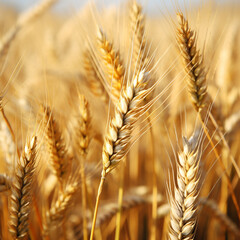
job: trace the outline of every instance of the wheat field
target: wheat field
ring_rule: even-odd
[[[116,5],[109,7],[91,2],[69,15],[52,10],[58,0],[41,0],[21,12],[0,4],[0,81],[1,88],[0,103],[0,239],[47,239],[98,239],[133,240],[138,239],[165,240],[186,239],[229,240],[240,239],[240,62],[240,4],[236,2],[220,4],[209,1],[201,1],[196,5],[186,0],[184,5],[174,0],[171,7],[163,2],[155,3],[157,11],[151,14],[147,1],[121,1]]]

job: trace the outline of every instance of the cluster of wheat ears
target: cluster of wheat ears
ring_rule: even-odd
[[[58,0],[45,0],[21,14],[2,6],[0,10],[0,82],[1,86],[0,105],[1,116],[0,123],[0,239],[91,239],[172,239],[231,239],[240,239],[240,33],[240,7],[227,5],[222,8],[209,3],[203,4],[195,10],[189,5],[184,7],[175,2],[174,12],[159,9],[159,16],[147,16],[143,6],[134,0],[125,2],[123,6],[101,9],[91,3],[72,17],[59,16],[48,11]]]

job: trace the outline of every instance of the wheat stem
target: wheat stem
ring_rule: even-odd
[[[99,208],[100,196],[101,195],[104,183],[106,174],[106,172],[107,171],[103,170],[101,176],[100,185],[99,183],[98,191],[96,199],[95,208],[93,218],[91,231],[90,240],[93,240],[94,232],[97,218],[98,208]]]
[[[116,225],[115,236],[115,240],[119,240],[120,238],[121,219],[122,208],[123,200],[123,195],[124,179],[124,167],[122,164],[120,172],[120,185],[118,193],[118,205],[119,209],[117,213],[116,220]]]

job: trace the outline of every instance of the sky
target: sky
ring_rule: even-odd
[[[178,2],[180,6],[184,6],[184,3],[189,3],[190,1],[192,5],[197,4],[208,1],[214,1],[212,0],[142,0],[141,3],[145,6],[147,5],[149,11],[153,11],[157,9],[162,6],[166,6],[169,11],[176,1]],[[59,0],[54,9],[59,12],[70,13],[77,9],[78,9],[85,5],[90,0]],[[21,11],[30,7],[31,6],[35,5],[39,0],[0,0],[0,3],[4,3],[14,7]],[[91,0],[102,6],[118,5],[122,2],[127,2],[123,0]],[[228,2],[231,0],[215,0],[215,2]],[[240,0],[232,0],[232,1],[240,3]]]

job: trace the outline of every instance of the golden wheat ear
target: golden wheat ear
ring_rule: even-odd
[[[102,29],[98,28],[97,37],[99,50],[100,50],[101,59],[103,60],[106,71],[105,75],[109,86],[109,89],[111,89],[111,92],[116,99],[116,100],[119,99],[120,93],[122,86],[125,73],[125,69],[123,64],[123,60],[121,59],[120,52],[115,50],[113,46],[113,43],[108,40],[106,35],[103,31]]]
[[[74,181],[72,182],[67,184],[63,191],[59,193],[59,195],[56,201],[52,204],[50,208],[46,213],[46,221],[44,224],[43,230],[44,230],[43,234],[44,236],[48,236],[50,228],[53,227],[58,225],[62,222],[64,221],[65,215],[68,210],[71,206],[75,197],[76,192],[79,188],[79,183],[78,181]]]
[[[188,75],[187,82],[188,86],[188,90],[190,94],[192,102],[197,111],[200,111],[205,105],[205,99],[207,94],[206,75],[205,70],[203,66],[203,58],[197,48],[196,43],[196,33],[189,28],[188,22],[184,17],[182,13],[177,14],[179,26],[177,30],[177,39],[181,53],[185,68],[185,70]]]
[[[145,15],[144,15],[142,10],[142,6],[134,0],[132,3],[130,10],[130,18],[131,34],[132,38],[133,52],[131,62],[132,70],[134,73],[134,75],[137,75],[144,67],[148,72],[152,67],[149,63],[150,50],[150,46],[146,38],[145,21]]]
[[[54,118],[53,114],[49,106],[45,107],[43,105],[41,106],[43,114],[44,115],[43,120],[45,132],[45,137],[48,149],[50,156],[50,162],[52,166],[53,173],[55,174],[58,179],[61,188],[63,188],[64,183],[66,179],[66,177],[69,172],[70,163],[71,159],[68,155],[67,148],[66,150],[66,145],[59,127],[58,124]]]
[[[87,153],[88,148],[90,139],[89,138],[90,116],[88,102],[84,95],[79,94],[78,116],[77,117],[74,130],[74,138],[75,146],[76,150],[81,154],[79,155],[85,156]]]
[[[170,216],[169,239],[194,239],[194,232],[196,221],[196,216],[197,206],[196,204],[198,196],[199,168],[199,146],[198,139],[195,135],[189,139],[183,138],[183,151],[178,154],[177,169],[177,183],[174,188],[174,196],[170,196],[170,203],[171,207]]]
[[[108,103],[109,97],[108,98],[108,93],[103,84],[101,79],[101,75],[99,71],[99,67],[97,65],[94,60],[94,56],[92,56],[91,51],[87,48],[84,53],[83,58],[83,65],[86,75],[88,84],[90,89],[93,94],[101,99],[106,103]]]
[[[12,182],[11,190],[10,211],[10,217],[9,228],[10,232],[14,239],[20,239],[26,237],[28,234],[28,221],[29,215],[31,211],[31,196],[33,185],[33,180],[35,169],[37,151],[36,146],[37,148],[37,138],[35,135],[31,140],[27,142],[23,151],[22,155],[17,164],[15,171],[14,178]]]

